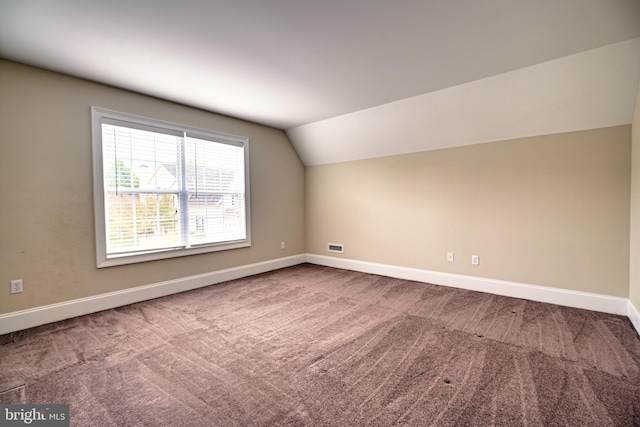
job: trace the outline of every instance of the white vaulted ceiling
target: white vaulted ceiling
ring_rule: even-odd
[[[511,138],[630,123],[640,76],[640,0],[395,0],[326,1],[274,0],[183,1],[141,0],[86,1],[82,0],[0,0],[0,57],[143,93],[286,130],[304,163],[310,165],[428,150]]]

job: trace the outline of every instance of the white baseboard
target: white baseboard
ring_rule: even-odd
[[[461,275],[382,264],[319,255],[307,254],[307,262],[315,264],[392,277],[488,293],[530,300],[627,316],[630,312],[628,299],[603,295],[546,287],[492,279]],[[640,331],[638,325],[634,324],[635,328]]]
[[[458,288],[518,298],[628,316],[637,332],[640,334],[640,312],[628,299],[603,295],[491,279],[403,267],[311,254],[302,254],[293,256],[197,275],[64,302],[0,315],[0,335],[66,319],[173,294],[300,264],[306,262],[326,266]]]
[[[303,263],[306,261],[306,255],[302,254],[243,266],[226,269],[128,289],[99,295],[0,315],[0,335],[70,318],[147,300],[186,291],[248,276],[262,273]]]
[[[634,305],[631,301],[632,300],[628,300],[628,314],[627,314],[631,322],[639,335],[640,335],[640,312]]]

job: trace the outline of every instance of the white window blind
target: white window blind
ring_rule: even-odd
[[[100,109],[94,107],[94,186],[96,190],[96,231],[98,250],[98,267],[249,246],[250,236],[248,201],[248,139],[240,137],[196,129]]]
[[[243,221],[246,214],[244,192],[245,185],[243,169],[244,165],[244,154],[243,147],[227,144],[218,144],[199,138],[187,136],[185,142],[186,168],[186,185],[188,205],[188,226],[191,245],[204,244],[215,242],[242,240],[246,238],[246,232]]]

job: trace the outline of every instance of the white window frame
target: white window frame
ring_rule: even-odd
[[[95,230],[96,234],[96,256],[98,268],[164,259],[233,249],[251,247],[251,242],[249,148],[249,138],[172,123],[92,106],[91,109],[92,117],[93,173]],[[107,246],[105,208],[105,193],[103,161],[102,130],[102,123],[109,120],[132,124],[140,128],[146,126],[163,129],[173,133],[178,132],[188,136],[209,140],[215,143],[223,143],[244,147],[245,196],[245,216],[246,238],[241,240],[172,248],[142,251],[124,254],[107,254]],[[181,211],[181,218],[189,214]],[[183,224],[187,223],[188,217]]]

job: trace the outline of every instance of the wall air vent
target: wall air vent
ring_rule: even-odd
[[[341,253],[345,252],[344,251],[343,244],[328,243],[328,252]]]

